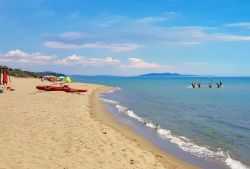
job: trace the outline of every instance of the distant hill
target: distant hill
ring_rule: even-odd
[[[199,76],[197,75],[182,74],[176,73],[151,73],[147,74],[132,76],[126,76],[110,75],[72,75],[70,76],[89,77],[105,77],[103,78],[108,77],[106,78],[113,77],[190,77]]]
[[[107,75],[69,75],[73,77],[75,76],[76,77],[123,77],[121,76]]]
[[[190,75],[175,73],[151,73],[147,74],[139,75],[141,77],[182,77],[197,76],[195,75]]]

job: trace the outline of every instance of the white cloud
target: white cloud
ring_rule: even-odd
[[[104,13],[99,17],[98,18],[98,19],[93,20],[92,18],[91,22],[90,20],[88,24],[93,26],[96,27],[106,28],[111,27],[115,25],[117,25],[126,24],[130,22],[130,21],[127,17],[116,15],[117,16],[106,14],[108,13]]]
[[[137,20],[134,22],[141,24],[139,23],[144,24],[151,24],[165,21],[167,19],[164,17],[158,17],[148,16],[150,17],[145,17]]]
[[[72,65],[91,66],[108,66],[124,68],[130,67],[128,68],[143,69],[163,69],[161,68],[168,69],[173,68],[173,66],[167,65],[163,65],[155,63],[150,63],[138,58],[133,57],[129,58],[128,59],[129,63],[124,63],[117,59],[111,58],[113,57],[99,58],[89,58],[82,56],[78,56],[74,54],[65,58],[57,60],[56,64],[61,65]]]
[[[235,35],[219,34],[214,34],[211,36],[211,40],[214,41],[250,41],[250,36],[243,36]]]
[[[72,40],[75,39],[80,39],[85,37],[88,36],[88,35],[82,32],[66,32],[57,36],[60,38],[63,38],[64,40],[64,38]]]
[[[151,69],[164,68],[169,69],[174,67],[169,65],[165,65],[154,63],[150,63],[142,60],[142,59],[132,57],[127,59],[131,62],[130,63],[128,66],[133,68],[140,69]]]
[[[148,33],[156,42],[157,43],[164,45],[194,45],[199,44],[207,40],[208,35],[204,32],[207,30],[209,30],[211,29],[206,27],[190,26],[187,26],[183,27],[169,27],[165,28],[161,27],[151,27],[149,32]]]
[[[58,59],[55,63],[59,65],[73,65],[90,66],[106,66],[119,65],[121,63],[120,60],[111,58],[112,57],[100,58],[89,58],[82,56],[78,56],[74,54],[72,55],[62,59]]]
[[[117,59],[111,58],[113,57],[99,58],[89,58],[82,56],[78,56],[74,54],[75,55],[72,55],[62,59],[59,59],[56,63],[56,64],[63,65],[72,65],[91,66],[110,66],[114,67],[127,68],[127,67],[137,69],[169,69],[173,68],[173,66],[167,65],[163,65],[155,63],[150,63],[138,58],[133,57],[129,58],[128,59],[129,63],[124,63]]]
[[[69,56],[62,60],[66,63],[75,62],[80,62],[82,60],[81,57],[77,56],[75,55],[76,54]]]
[[[9,62],[24,63],[35,64],[33,63],[47,64],[47,63],[55,60],[57,58],[54,56],[45,55],[39,52],[34,53],[30,54],[27,53],[23,51],[16,49],[18,50],[12,50],[7,52],[3,54],[1,54],[0,58],[2,61]]]
[[[26,65],[42,66],[41,65],[47,66],[60,67],[65,66],[74,68],[78,69],[82,67],[93,67],[95,68],[108,67],[111,69],[116,68],[123,69],[124,71],[128,69],[129,67],[129,70],[137,70],[141,69],[146,70],[146,69],[160,71],[165,71],[169,70],[173,68],[173,66],[169,65],[153,63],[151,63],[135,57],[131,57],[126,61],[122,62],[121,60],[113,58],[114,57],[106,57],[102,58],[90,57],[80,56],[75,54],[65,57],[58,57],[54,55],[46,55],[39,52],[31,53],[31,54],[24,52],[20,50],[13,50],[0,54],[0,62],[12,64],[20,66],[21,65],[25,66]]]
[[[169,16],[167,17],[174,16],[180,16],[181,14],[177,12],[171,11],[167,11],[162,14],[164,16]]]
[[[67,49],[102,49],[114,52],[126,52],[133,51],[138,49],[143,48],[148,44],[152,45],[152,44],[160,46],[173,45],[195,45],[208,42],[222,42],[245,41],[250,41],[250,36],[246,35],[239,35],[219,32],[217,28],[211,27],[190,26],[174,27],[167,27],[144,25],[143,24],[140,26],[128,27],[115,30],[103,29],[92,31],[84,32],[84,37],[74,40],[68,38],[69,34],[67,33],[64,39],[51,39],[45,42],[43,45],[50,48]],[[81,33],[77,32],[76,36]]]
[[[34,60],[47,61],[51,60],[55,58],[55,56],[49,56],[38,53],[36,53],[35,57],[33,57]]]
[[[207,42],[213,42],[218,41],[216,42],[221,42],[246,41],[250,41],[250,36],[246,35],[239,35],[220,33],[216,33],[214,28],[200,27],[195,27],[189,26],[191,27],[173,27],[168,30],[161,30],[162,37],[159,37],[160,41],[164,44],[179,45],[195,45]]]
[[[78,45],[66,43],[60,42],[48,41],[43,44],[45,47],[53,48],[64,49],[68,49],[81,48],[80,45]]]
[[[43,45],[50,48],[67,49],[104,49],[109,50],[115,52],[127,52],[131,51],[141,48],[145,47],[142,45],[140,45],[132,43],[108,43],[98,42],[92,43],[76,44],[60,42],[50,41],[48,41],[43,44]]]
[[[233,27],[238,28],[236,27],[241,28],[250,28],[250,22],[238,22],[240,23],[235,23],[227,24],[223,25],[226,27],[230,27],[235,28]]]
[[[117,59],[113,59],[112,57],[100,58],[96,58],[94,57],[90,58],[82,56],[78,56],[74,54],[66,57],[65,58],[61,58],[54,55],[46,55],[39,52],[34,53],[30,54],[22,51],[20,50],[12,50],[1,54],[0,55],[0,62],[8,63],[6,62],[12,63],[33,64],[55,65],[69,65],[74,66],[72,65],[91,66],[100,66],[117,65],[121,64],[121,61]]]
[[[141,18],[134,21],[134,23],[141,24],[153,24],[163,22],[167,20],[173,19],[174,18],[180,15],[179,13],[175,12],[164,12],[162,15],[158,16],[150,16]]]
[[[0,62],[4,63],[9,62],[12,60],[8,58],[1,58],[0,56]]]
[[[26,58],[30,57],[28,56],[30,55],[20,50],[10,50],[12,51],[8,51],[5,55],[6,56],[15,57]]]
[[[121,22],[120,18],[108,18],[110,19],[103,20],[99,22],[95,22],[95,25],[101,27],[110,27],[114,25],[119,23],[120,22]]]
[[[44,33],[41,35],[45,36],[43,37],[50,40],[51,38],[54,42],[54,40],[59,41],[57,40],[66,41],[77,41],[83,39],[87,39],[91,38],[91,35],[88,34],[84,32],[70,31],[69,32],[65,32],[60,34],[53,35],[55,34]]]
[[[111,58],[112,57],[107,57],[104,59],[97,58],[93,58],[91,59],[92,63],[94,63],[101,64],[99,63],[103,64],[104,62],[104,64],[113,65],[118,65],[122,62],[120,60]]]

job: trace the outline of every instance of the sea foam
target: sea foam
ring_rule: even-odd
[[[118,104],[119,102],[113,100],[101,98],[101,100],[107,103],[114,105]]]
[[[113,93],[118,91],[122,89],[118,87],[113,87],[112,89],[104,93]]]
[[[236,169],[249,169],[249,167],[243,164],[239,161],[232,159],[228,154],[227,160],[226,158],[225,163],[229,166],[231,167],[229,168]]]

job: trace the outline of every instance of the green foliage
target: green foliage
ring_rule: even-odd
[[[65,76],[64,74],[52,72],[37,72],[25,71],[21,69],[13,69],[6,66],[0,66],[0,68],[4,68],[6,69],[7,67],[10,76],[21,77],[32,77],[37,78],[48,75],[59,76]]]

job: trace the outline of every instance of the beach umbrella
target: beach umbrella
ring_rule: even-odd
[[[68,77],[70,76],[66,77],[66,81],[67,83],[71,83],[72,81],[70,77]]]

